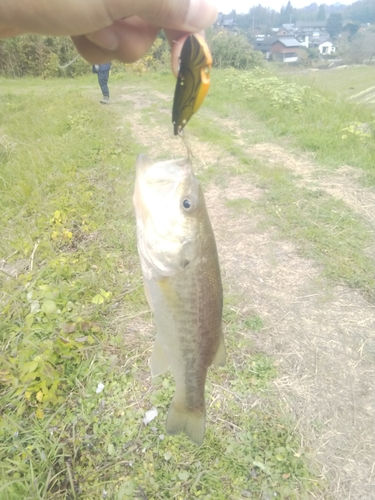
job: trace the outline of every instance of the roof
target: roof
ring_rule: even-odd
[[[326,43],[333,45],[333,42],[331,40],[327,39],[326,39],[324,40],[323,40],[319,42],[317,42],[318,47],[319,46],[324,44],[328,44]]]
[[[261,40],[257,40],[257,42],[258,46],[260,44],[264,45],[265,44],[271,45],[273,43],[278,40],[278,38],[274,36],[267,36]]]
[[[300,46],[300,42],[294,38],[292,37],[280,37],[272,43],[272,45],[278,41],[286,47],[298,47]]]
[[[276,42],[278,40],[276,37],[272,36],[267,36],[269,37],[266,37],[262,40],[257,40],[255,46],[254,44],[254,49],[262,51],[262,52],[271,50],[270,49],[272,44]]]
[[[327,35],[323,35],[321,34],[319,38],[318,42],[321,43],[328,41],[333,41],[330,38],[328,34]]]
[[[229,19],[225,19],[222,24],[223,24],[223,27],[228,26],[232,26],[236,23],[234,23],[234,19],[232,18],[227,18]]]
[[[294,24],[287,23],[283,23],[285,24],[282,24],[282,28],[287,29],[285,30],[292,31],[294,28]]]

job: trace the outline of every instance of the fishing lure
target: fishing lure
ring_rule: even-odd
[[[180,59],[180,66],[175,91],[172,114],[172,122],[174,126],[174,134],[178,136],[191,117],[200,107],[208,91],[210,84],[210,70],[212,63],[212,57],[209,49],[203,37],[197,34],[192,34],[187,37],[182,49]]]

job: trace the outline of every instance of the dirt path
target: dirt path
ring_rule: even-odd
[[[217,240],[224,280],[231,293],[241,298],[236,311],[244,316],[249,311],[254,311],[265,320],[265,328],[257,333],[247,331],[256,349],[274,356],[279,366],[279,375],[274,384],[279,398],[295,417],[296,426],[315,453],[330,486],[329,491],[333,499],[375,499],[375,404],[374,400],[375,308],[354,290],[343,286],[327,286],[319,267],[314,261],[301,258],[296,243],[281,239],[277,231],[262,228],[262,215],[240,214],[228,208],[226,201],[247,198],[251,201],[265,194],[244,176],[231,176],[223,188],[211,184],[206,191],[206,199]],[[375,232],[375,192],[359,186],[358,172],[346,165],[332,174],[306,157],[290,152],[273,143],[259,144],[248,148],[241,140],[241,131],[234,120],[222,124],[234,135],[246,154],[258,157],[270,164],[274,162],[296,173],[295,181],[311,189],[320,189],[343,201],[352,209],[367,219]],[[160,93],[117,87],[122,96],[117,105],[131,105],[132,111],[125,119],[131,126],[133,136],[155,158],[184,156],[184,146],[171,135],[166,137],[166,127],[159,125],[155,111],[150,111],[145,121],[144,110],[161,103],[166,104],[158,113],[169,113],[170,97]],[[195,169],[199,172],[214,164],[225,175],[226,163],[236,161],[217,145],[202,142],[192,137],[191,146],[195,156]]]

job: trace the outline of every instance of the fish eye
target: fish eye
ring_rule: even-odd
[[[184,211],[188,213],[192,213],[196,210],[197,206],[197,203],[194,198],[184,198],[182,201],[182,207]]]

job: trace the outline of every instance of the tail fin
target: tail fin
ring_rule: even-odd
[[[205,431],[205,423],[206,417],[205,406],[202,410],[196,409],[192,410],[187,408],[185,405],[177,403],[173,398],[167,417],[166,424],[166,430],[168,434],[173,435],[183,432],[196,444],[200,446],[203,442]]]

